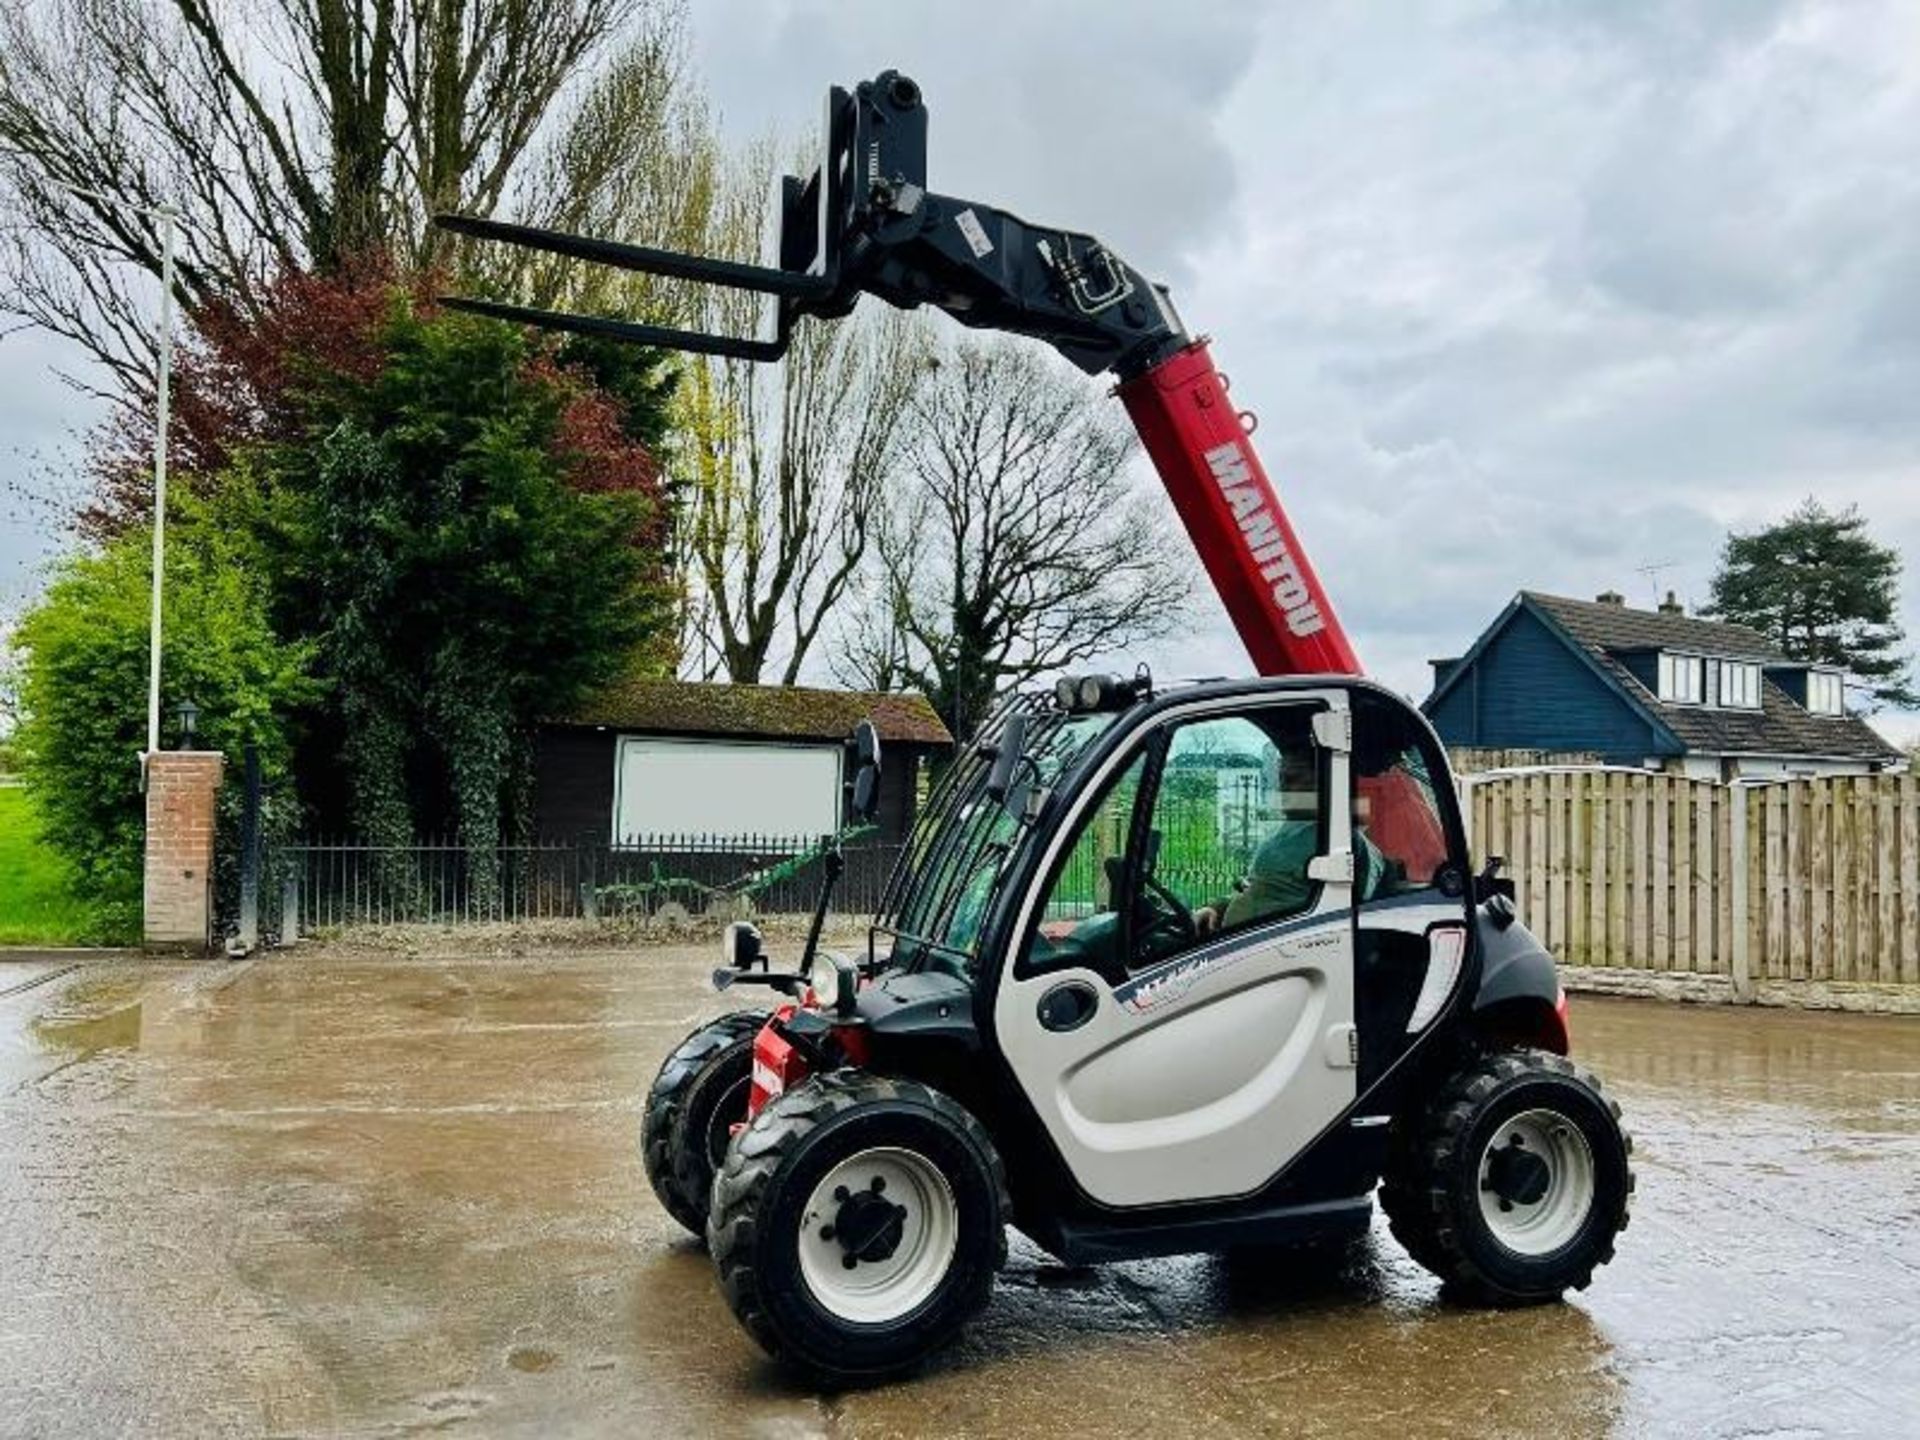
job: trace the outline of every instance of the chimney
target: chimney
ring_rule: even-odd
[[[1608,590],[1600,593],[1596,598],[1596,602],[1603,605],[1618,606],[1624,606],[1624,596],[1618,592],[1612,590]]]
[[[1685,607],[1677,600],[1675,592],[1669,588],[1665,600],[1657,607],[1660,614],[1677,616],[1685,614]]]

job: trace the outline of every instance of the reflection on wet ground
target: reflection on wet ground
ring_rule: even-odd
[[[1574,1009],[1580,1054],[1621,1094],[1640,1147],[1641,1196],[1619,1260],[1574,1304],[1508,1314],[1454,1309],[1379,1229],[1341,1274],[1317,1277],[1206,1257],[1071,1271],[1018,1244],[989,1314],[960,1348],[914,1382],[831,1398],[806,1394],[756,1356],[715,1295],[705,1255],[667,1221],[647,1191],[633,1148],[640,1096],[665,1050],[720,1000],[702,991],[706,949],[475,963],[277,959],[242,966],[90,965],[29,985],[0,963],[0,1434],[391,1432],[706,1434],[1600,1435],[1904,1434],[1920,1424],[1920,1022],[1588,1000]]]

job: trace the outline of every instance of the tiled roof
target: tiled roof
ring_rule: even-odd
[[[1737,624],[1549,595],[1523,590],[1523,599],[1548,612],[1569,634],[1591,648],[1614,650],[1665,649],[1717,657],[1780,664],[1789,663],[1788,657],[1756,630]]]
[[[1759,711],[1663,703],[1611,653],[1647,649],[1670,649],[1719,658],[1783,665],[1794,663],[1751,628],[1738,625],[1522,591],[1522,601],[1548,617],[1576,643],[1581,645],[1623,690],[1670,729],[1689,752],[1890,761],[1902,755],[1859,717],[1816,715],[1804,709],[1771,680],[1764,680]]]
[[[669,734],[757,737],[784,739],[844,740],[860,718],[872,719],[883,741],[949,747],[953,739],[930,703],[920,694],[828,690],[802,687],[718,684],[664,680],[633,680],[612,686],[550,723]]]

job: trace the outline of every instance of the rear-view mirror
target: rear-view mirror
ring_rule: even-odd
[[[1000,735],[986,784],[987,795],[997,804],[1004,804],[1012,787],[1014,776],[1025,747],[1026,716],[1021,712],[1007,716]]]
[[[870,720],[863,719],[855,725],[852,736],[855,766],[851,789],[850,806],[852,817],[859,822],[871,820],[878,806],[881,765],[881,747],[877,729]]]

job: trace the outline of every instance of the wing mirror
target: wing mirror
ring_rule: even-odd
[[[1008,716],[1003,725],[986,784],[986,794],[997,804],[1004,804],[1011,790],[1017,768],[1024,754],[1026,722],[1026,714],[1017,712]]]
[[[881,747],[877,729],[871,720],[861,719],[852,732],[855,767],[851,790],[850,808],[853,820],[863,823],[872,819],[878,808],[881,770]]]

